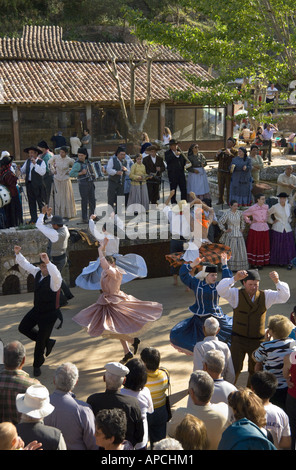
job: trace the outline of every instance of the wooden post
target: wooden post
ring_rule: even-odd
[[[165,115],[166,107],[165,102],[161,102],[160,105],[160,113],[159,130],[159,138],[162,142],[162,138],[165,125],[166,127],[165,119]]]
[[[20,141],[19,123],[18,114],[18,109],[16,105],[15,104],[12,108],[13,131],[14,151],[15,160],[21,160]]]

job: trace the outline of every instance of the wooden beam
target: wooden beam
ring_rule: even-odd
[[[12,112],[13,130],[14,151],[15,160],[21,160],[20,141],[19,122],[18,113],[18,109],[16,105],[15,104],[12,108]]]

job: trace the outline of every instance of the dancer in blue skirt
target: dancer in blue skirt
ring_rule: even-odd
[[[208,317],[212,316],[216,317],[220,325],[220,330],[217,338],[225,342],[229,345],[230,343],[232,327],[232,318],[224,314],[219,304],[219,297],[216,288],[218,282],[217,280],[218,266],[210,263],[204,263],[201,271],[194,277],[189,273],[192,269],[201,263],[203,259],[197,258],[192,263],[182,265],[179,272],[180,278],[185,285],[192,289],[195,295],[195,303],[189,307],[189,311],[193,313],[192,317],[182,321],[173,327],[170,333],[170,340],[172,345],[179,351],[189,355],[193,355],[193,350],[196,343],[204,338],[203,327],[204,322]],[[232,273],[227,264],[227,253],[221,253],[222,273],[222,278],[232,277]]]

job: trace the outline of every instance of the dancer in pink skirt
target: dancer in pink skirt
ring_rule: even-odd
[[[142,331],[145,331],[149,322],[153,322],[160,318],[163,310],[163,306],[156,302],[139,300],[131,295],[129,295],[120,290],[123,272],[124,271],[116,266],[115,259],[111,256],[104,256],[104,251],[108,241],[106,238],[99,247],[99,253],[100,263],[103,270],[101,277],[101,285],[102,293],[96,303],[84,309],[74,316],[73,320],[81,326],[86,328],[89,335],[93,337],[102,336],[112,337],[120,340],[124,350],[125,355],[121,362],[125,363],[134,356],[129,347],[130,342],[134,348],[134,354],[136,353],[140,342],[138,338]]]

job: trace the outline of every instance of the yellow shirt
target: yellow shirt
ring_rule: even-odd
[[[151,394],[152,399],[154,408],[158,408],[165,405],[166,400],[166,396],[165,392],[169,386],[167,373],[163,370],[158,369],[154,372],[148,371],[147,374],[147,381],[146,385],[149,389]]]
[[[146,171],[146,169],[143,163],[139,164],[138,163],[134,163],[131,168],[130,174],[131,184],[133,185],[146,184],[146,179],[142,179],[141,182],[141,184],[138,178],[140,176],[145,177],[147,176]]]

